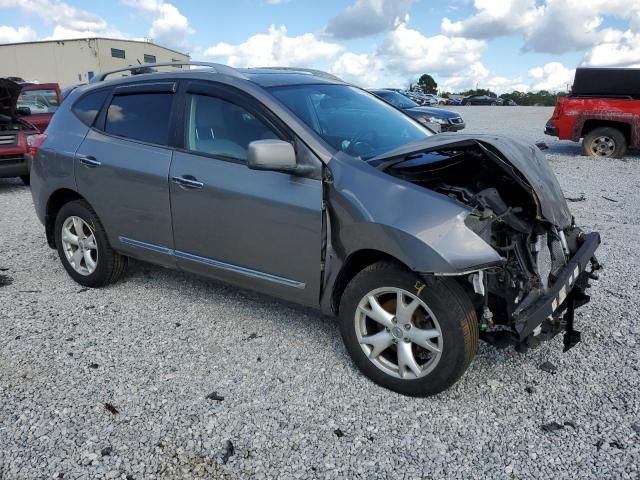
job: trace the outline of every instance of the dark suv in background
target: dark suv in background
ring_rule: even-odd
[[[461,105],[468,105],[499,106],[503,105],[503,99],[498,97],[494,97],[486,95],[475,95],[473,96],[469,96],[462,99]]]
[[[397,92],[384,89],[379,89],[375,90],[370,90],[370,92],[394,106],[398,108],[408,115],[426,125],[435,123],[439,125],[440,131],[445,132],[458,131],[464,129],[466,125],[460,114],[457,112],[436,107],[431,107],[421,106],[412,100]]]
[[[259,69],[239,70],[220,65],[191,63],[210,70],[186,70],[138,75],[105,82],[108,72],[70,93],[42,138],[32,168],[32,193],[37,215],[44,225],[47,239],[71,277],[83,286],[100,287],[122,278],[129,257],[214,278],[338,315],[343,340],[356,365],[374,382],[407,395],[430,395],[448,388],[463,374],[477,351],[479,338],[506,337],[523,350],[564,330],[566,349],[580,339],[573,327],[573,309],[587,302],[587,280],[598,266],[593,254],[599,243],[598,233],[584,233],[574,222],[556,178],[536,147],[495,135],[479,136],[450,133],[434,134],[391,105],[328,74],[303,70]]]

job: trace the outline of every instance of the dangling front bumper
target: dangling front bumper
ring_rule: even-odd
[[[584,234],[579,248],[560,273],[552,287],[534,302],[523,309],[514,311],[515,328],[521,342],[529,337],[550,318],[558,317],[559,313],[565,312],[562,324],[566,331],[565,340],[565,351],[579,341],[579,333],[573,329],[573,309],[589,302],[589,297],[585,292],[589,279],[597,278],[594,272],[601,268],[595,257],[595,252],[600,244],[600,237],[598,232]],[[587,270],[590,265],[591,269]]]

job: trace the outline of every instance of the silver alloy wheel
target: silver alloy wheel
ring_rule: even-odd
[[[436,317],[426,304],[415,295],[403,289],[392,287],[383,287],[371,291],[361,299],[355,314],[355,328],[358,341],[365,354],[374,365],[389,375],[403,379],[414,379],[423,377],[431,372],[440,361],[443,347],[442,331]]]
[[[70,216],[64,222],[62,226],[61,239],[64,252],[67,260],[74,270],[78,273],[85,276],[91,275],[95,271],[98,261],[98,249],[94,231],[91,228],[84,220],[76,216]]]
[[[616,147],[615,141],[611,137],[607,136],[599,136],[594,139],[591,143],[590,148],[591,152],[594,156],[598,156],[607,157],[612,156],[615,151]]]

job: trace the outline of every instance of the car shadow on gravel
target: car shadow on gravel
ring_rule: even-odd
[[[184,295],[183,301],[187,303],[191,299],[196,302],[207,301],[212,299],[238,304],[230,306],[232,310],[244,309],[260,315],[267,309],[274,315],[284,328],[308,331],[308,335],[316,338],[319,344],[345,359],[348,368],[354,372],[358,372],[357,367],[349,360],[340,335],[338,319],[324,314],[317,309],[306,307],[270,296],[187,272],[167,269],[130,258],[127,274],[115,287],[130,282],[153,282],[158,284],[151,288],[165,289],[172,295]],[[505,365],[508,361],[521,358],[512,346],[497,348],[481,340],[477,358],[485,366]],[[257,332],[261,331],[261,326],[256,323],[255,328]],[[253,333],[247,339],[256,338]],[[215,324],[211,324],[211,328],[218,328]]]
[[[30,188],[25,186],[19,178],[0,178],[0,193],[15,191],[22,190],[27,190]]]
[[[168,288],[174,293],[184,293],[187,298],[194,298],[194,300],[207,300],[214,296],[227,301],[233,301],[252,312],[267,308],[284,313],[279,320],[296,322],[301,318],[300,323],[306,325],[311,318],[321,324],[335,323],[337,332],[337,319],[323,314],[318,310],[247,289],[187,272],[163,268],[155,265],[130,259],[126,275],[116,286],[129,280],[137,281],[142,280],[158,281],[158,288]]]
[[[586,161],[590,157],[585,157],[582,153],[582,148],[580,143],[569,141],[546,142],[547,148],[542,151],[548,155],[559,155],[577,157],[583,157]],[[630,149],[622,160],[626,160],[632,158],[636,158],[640,157],[640,149]]]

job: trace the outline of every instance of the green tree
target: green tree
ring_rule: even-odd
[[[437,84],[431,75],[427,74],[423,74],[418,80],[417,84],[423,93],[433,94],[437,94]]]
[[[488,89],[484,89],[481,88],[477,89],[472,89],[462,92],[462,95],[467,96],[474,96],[481,95],[479,96],[485,95],[493,97],[497,96],[494,92]]]

